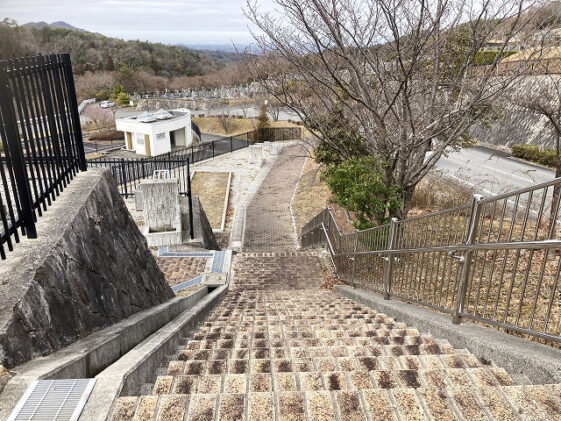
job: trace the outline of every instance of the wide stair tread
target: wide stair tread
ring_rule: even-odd
[[[112,417],[112,421],[147,420],[169,421],[180,420],[260,420],[273,419],[286,420],[356,420],[407,419],[462,420],[488,419],[493,420],[558,420],[561,416],[561,385],[525,385],[516,386],[429,388],[400,388],[392,389],[374,388],[357,390],[317,391],[271,391],[267,392],[172,394],[135,397],[123,397],[118,400]]]

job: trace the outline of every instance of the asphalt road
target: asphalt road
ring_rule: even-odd
[[[514,159],[502,152],[498,152],[488,148],[478,146],[450,153],[448,157],[443,157],[436,163],[436,170],[444,175],[468,185],[486,197],[526,187],[554,179],[554,171]]]
[[[125,146],[120,142],[116,142],[118,141],[113,142],[113,145],[111,145],[111,142],[101,142],[97,143],[93,142],[83,141],[84,146],[84,150],[86,155],[91,153],[95,153],[103,150],[110,149],[120,146]]]
[[[193,116],[197,116],[203,114],[207,116],[220,115],[226,112],[232,115],[243,115],[243,111],[241,107],[232,106],[234,107],[227,107],[211,110],[191,110]],[[294,121],[298,121],[301,119],[296,115],[287,110],[283,110],[279,112],[279,121],[285,121],[290,120]],[[247,110],[247,118],[254,118],[258,117],[260,113],[260,109],[257,107],[252,107]]]

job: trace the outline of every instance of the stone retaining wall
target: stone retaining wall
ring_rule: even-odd
[[[0,266],[0,364],[9,368],[41,355],[47,355],[99,329],[113,324],[139,311],[161,303],[173,297],[171,290],[118,192],[110,172],[99,169],[91,169],[78,175],[38,221],[38,239],[30,240],[24,239]]]

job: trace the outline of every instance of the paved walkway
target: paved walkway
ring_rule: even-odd
[[[290,210],[290,201],[304,162],[307,151],[303,145],[293,145],[282,148],[275,163],[255,194],[246,212],[245,229],[243,247],[243,251],[254,251],[258,252],[269,251],[296,250],[294,230]]]
[[[246,240],[247,251],[236,256],[233,284],[225,297],[196,332],[188,338],[145,395],[119,398],[111,419],[115,421],[144,420],[170,421],[239,420],[317,421],[438,420],[561,420],[561,385],[521,386],[516,384],[505,370],[488,363],[484,364],[466,350],[453,348],[447,341],[434,338],[376,311],[318,287],[321,275],[318,255],[310,252],[276,251],[294,249],[291,223],[287,204],[300,168],[298,159],[293,159],[296,149],[291,147],[275,165],[248,209]]]

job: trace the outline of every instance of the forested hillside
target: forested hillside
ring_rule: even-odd
[[[30,55],[68,52],[71,56],[79,98],[94,96],[101,98],[109,94],[118,83],[127,92],[169,88],[174,80],[187,80],[191,77],[207,75],[221,70],[230,63],[235,62],[241,58],[236,53],[200,51],[192,50],[184,47],[139,41],[127,41],[81,30],[70,26],[65,27],[61,21],[51,25],[41,22],[19,26],[14,20],[6,18],[0,22],[0,59],[5,59]]]

